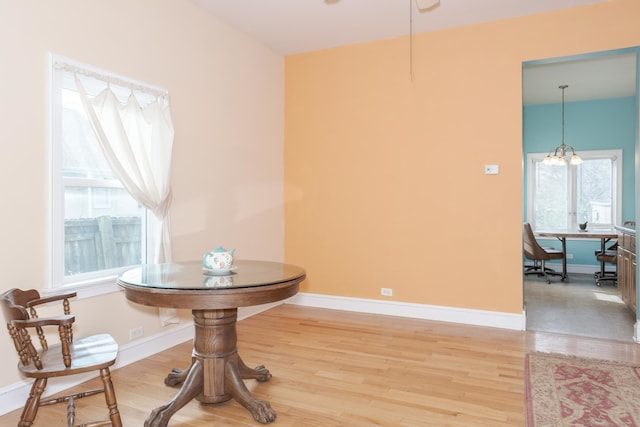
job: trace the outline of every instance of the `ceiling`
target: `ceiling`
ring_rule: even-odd
[[[540,61],[541,63],[526,64],[523,68],[523,105],[529,105],[561,102],[562,92],[559,86],[565,84],[569,86],[565,89],[565,101],[568,102],[631,96],[635,96],[636,86],[636,54],[632,52],[614,54],[585,56],[580,59],[559,59],[555,61]]]
[[[428,10],[419,11],[414,0],[192,0],[222,21],[247,34],[278,54],[289,55],[437,30],[476,24],[608,1],[602,0],[441,0],[440,4]],[[635,54],[601,56],[597,58],[566,62],[549,61],[524,69],[523,104],[555,103],[561,100],[560,84],[568,84],[564,97],[567,102],[591,99],[635,95]]]

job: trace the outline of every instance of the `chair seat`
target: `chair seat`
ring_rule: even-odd
[[[75,339],[70,346],[72,363],[69,368],[65,367],[62,357],[61,349],[59,344],[51,347],[40,354],[43,364],[43,369],[39,370],[31,363],[27,365],[18,364],[18,367],[22,374],[31,378],[49,378],[53,376],[58,376],[74,374],[85,372],[90,372],[110,366],[114,364],[118,353],[118,343],[108,334],[99,334],[83,338]],[[60,375],[55,375],[58,371]]]
[[[609,256],[613,256],[617,255],[617,250],[607,249],[604,252],[605,255]],[[604,253],[600,250],[597,250],[593,252],[595,256],[601,255]]]
[[[562,259],[564,256],[563,252],[561,251],[550,248],[544,248],[544,251],[548,254],[550,259]]]
[[[614,264],[617,263],[617,251],[611,250],[605,250],[604,253],[600,251],[596,252],[596,258],[598,261],[602,261],[612,263]]]

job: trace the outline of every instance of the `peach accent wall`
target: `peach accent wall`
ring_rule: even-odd
[[[522,313],[521,231],[522,217],[522,123],[521,68],[524,61],[640,45],[640,1],[618,0],[562,11],[413,36],[413,66],[410,70],[409,37],[404,37],[286,57],[285,68],[285,259],[304,266],[309,276],[302,287],[304,292],[516,313]],[[499,164],[499,175],[484,175],[484,164]],[[393,288],[394,297],[380,297],[381,287]]]
[[[22,0],[18,1],[0,0],[0,183],[2,198],[0,214],[0,264],[2,272],[1,293],[12,287],[45,288],[48,278],[48,52],[53,53],[169,89],[175,134],[172,171],[173,204],[171,208],[174,261],[198,259],[217,245],[235,246],[238,258],[284,260],[283,158],[284,132],[284,59],[280,56],[186,0]],[[97,332],[110,332],[122,347],[129,342],[129,329],[144,326],[145,337],[168,331],[176,325],[161,328],[156,309],[127,302],[122,291],[117,293],[73,301],[72,306],[78,319],[77,337]],[[0,371],[0,389],[19,380],[18,372],[13,367],[17,358],[6,332],[0,333],[0,360],[5,361],[7,369]],[[190,310],[180,312],[183,327],[192,320]]]

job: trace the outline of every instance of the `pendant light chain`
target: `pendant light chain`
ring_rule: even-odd
[[[565,89],[569,86],[565,84],[557,87],[562,90],[561,126],[562,135],[561,133],[561,145],[555,148],[553,155],[550,152],[543,161],[544,164],[557,165],[563,166],[567,164],[566,156],[569,150],[572,154],[569,160],[568,164],[573,165],[578,165],[583,163],[583,159],[578,155],[572,146],[566,146],[564,137],[565,127]]]
[[[565,84],[558,87],[563,90],[562,91],[562,136],[561,145],[563,146],[565,145],[565,141],[564,137],[565,133],[565,89],[569,86]]]
[[[413,80],[413,41],[412,18],[413,15],[412,10],[413,12],[412,1],[414,0],[409,0],[409,18],[410,16],[409,22],[410,38],[409,36],[410,53],[409,57],[410,73],[410,78],[412,82]]]

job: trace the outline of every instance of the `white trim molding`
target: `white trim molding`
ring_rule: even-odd
[[[284,302],[289,304],[366,313],[387,315],[465,324],[515,330],[526,330],[526,322],[524,313],[520,314],[440,306],[390,301],[386,301],[305,293],[299,293]]]
[[[600,264],[567,264],[567,273],[584,274],[588,274],[592,275],[596,272],[600,270]],[[548,267],[553,269],[558,272],[562,272],[562,264],[558,262],[548,262],[544,264]],[[613,268],[609,265],[607,265],[607,269]],[[599,241],[599,239],[594,239],[594,241],[597,240]]]

